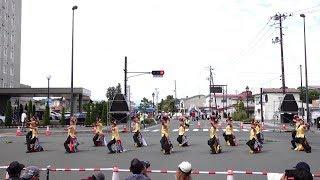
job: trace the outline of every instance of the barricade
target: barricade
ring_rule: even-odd
[[[227,180],[232,180],[236,179],[236,174],[253,175],[260,175],[265,176],[269,179],[267,180],[272,180],[276,179],[273,177],[278,177],[282,175],[283,173],[262,172],[246,171],[242,171],[232,170],[232,168],[228,168],[228,171],[200,171],[194,170],[190,173],[193,175],[198,175],[202,174],[209,175],[225,175],[227,176]],[[111,171],[113,172],[112,179],[117,180],[119,179],[119,173],[122,172],[130,172],[130,170],[128,169],[118,169],[118,166],[114,166],[113,168],[52,168],[48,165],[47,168],[39,168],[40,171],[47,171],[47,178],[45,179],[49,180],[49,173],[51,172],[64,171],[66,172],[77,171],[81,172],[86,171]],[[173,174],[177,173],[176,172],[176,170],[154,170],[148,169],[147,172],[150,173]],[[0,166],[0,170],[3,169],[5,170],[8,166]],[[320,177],[320,174],[313,174],[313,177]]]

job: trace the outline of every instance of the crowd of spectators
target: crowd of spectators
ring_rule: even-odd
[[[7,173],[6,180],[39,180],[40,176],[40,171],[38,167],[34,166],[30,166],[26,167],[22,164],[17,161],[13,161],[6,169]],[[308,164],[304,162],[300,162],[291,169],[287,169],[279,180],[286,180],[290,179],[299,180],[314,180]],[[147,173],[147,170],[150,166],[149,162],[143,161],[138,160],[140,159],[134,158],[131,162],[130,166],[130,170],[131,174],[124,180],[151,180]],[[191,180],[192,164],[186,161],[184,161],[178,165],[175,177],[178,180]],[[104,180],[106,179],[103,173],[99,172],[87,178],[82,180]]]

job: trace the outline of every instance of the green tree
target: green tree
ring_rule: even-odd
[[[115,89],[116,94],[121,94],[121,84],[119,82]]]
[[[28,111],[28,109],[27,102],[24,107],[24,110]]]
[[[113,100],[113,99],[116,94],[116,88],[114,87],[109,87],[107,90],[106,96],[108,100]]]
[[[152,107],[152,101],[151,100],[149,101],[146,97],[142,97],[144,98],[142,99],[140,104],[139,107],[140,111],[145,112],[147,111],[145,110],[149,107]]]
[[[20,117],[23,112],[23,105],[21,103],[19,106],[19,115]]]
[[[245,111],[246,110],[244,105],[243,101],[241,101],[237,103],[238,109],[237,110],[241,111]]]
[[[34,104],[33,103],[32,110],[32,114],[35,115],[36,113],[36,108]]]
[[[46,125],[50,125],[50,116],[49,118],[50,114],[49,105],[47,104],[45,108],[44,117],[43,123],[46,127]]]
[[[32,103],[31,99],[28,103],[27,110],[27,119],[30,120],[30,115],[32,112]]]
[[[85,125],[91,125],[91,118],[90,114],[91,110],[91,106],[89,102],[86,107],[87,114],[86,115],[85,121]]]
[[[91,109],[91,113],[90,118],[91,116],[90,120],[91,124],[94,123],[97,116],[97,106],[94,104],[92,104]]]
[[[307,102],[312,103],[312,100],[318,100],[320,95],[320,91],[315,89],[309,89],[308,92],[308,97],[309,101]],[[296,88],[300,91],[300,98],[305,104],[306,102],[306,88],[304,87],[302,87],[302,91],[301,92],[301,87]]]
[[[60,125],[65,125],[66,124],[65,119],[65,109],[66,108],[62,107],[61,119],[60,120]]]
[[[12,110],[11,101],[9,100],[8,99],[7,103],[5,115],[5,125],[7,126],[11,126],[12,124]]]

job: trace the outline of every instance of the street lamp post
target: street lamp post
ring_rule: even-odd
[[[304,47],[305,63],[305,72],[306,94],[306,108],[307,112],[306,116],[307,118],[307,122],[310,123],[309,114],[309,102],[308,87],[308,81],[307,66],[307,60],[306,45],[306,36],[305,21],[305,14],[300,14],[300,17],[304,18],[303,19],[304,35]]]
[[[74,105],[73,98],[73,61],[74,45],[74,9],[75,11],[78,7],[77,6],[73,6],[72,9],[72,42],[71,63],[71,88],[70,101],[71,105],[70,116],[73,116],[73,109]]]
[[[249,117],[248,104],[248,96],[249,88],[250,87],[246,86],[246,100],[247,104],[246,109],[248,119]]]
[[[155,93],[153,91],[152,95],[153,99],[152,103],[153,102],[152,104],[154,109],[154,101]]]
[[[49,89],[50,85],[49,87],[49,82],[51,78],[51,75],[47,75],[47,77],[46,77],[48,81],[48,89],[47,100],[47,104],[49,107],[49,94],[50,96],[49,92]]]

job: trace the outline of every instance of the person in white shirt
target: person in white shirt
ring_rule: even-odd
[[[22,125],[21,130],[22,132],[26,132],[26,130],[25,125],[27,117],[26,113],[25,109],[21,115],[21,121]]]

